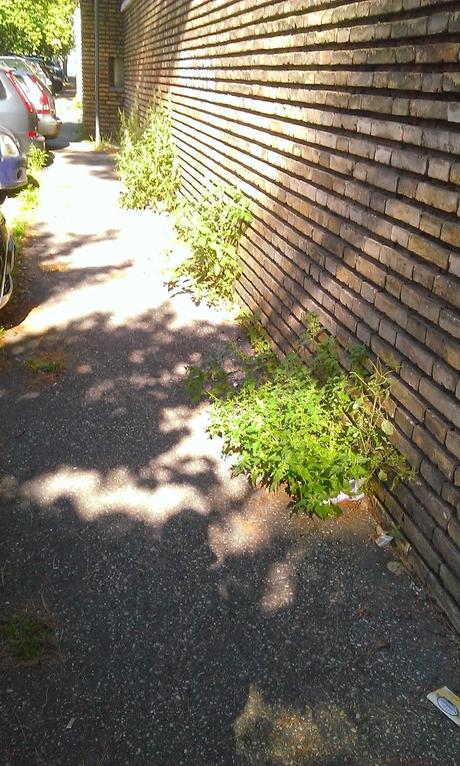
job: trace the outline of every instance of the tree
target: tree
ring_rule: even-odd
[[[78,0],[0,0],[0,53],[36,54],[48,57],[58,55],[66,55],[74,45],[73,26],[73,14]]]

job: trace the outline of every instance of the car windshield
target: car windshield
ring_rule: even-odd
[[[41,65],[35,62],[32,62],[37,75],[42,81],[46,83],[49,79],[48,75],[47,74],[44,70]]]
[[[14,71],[15,77],[24,93],[26,94],[36,109],[41,107],[41,93],[39,85],[28,75],[29,73],[24,74]]]
[[[33,70],[29,63],[23,59],[19,57],[10,57],[0,57],[0,65],[13,69],[22,74],[30,74]]]

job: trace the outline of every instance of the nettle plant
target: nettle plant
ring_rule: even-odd
[[[224,184],[215,184],[211,183],[198,201],[187,203],[179,208],[176,218],[176,228],[180,237],[190,245],[191,255],[175,268],[170,281],[171,286],[177,285],[180,281],[185,282],[198,301],[204,298],[210,303],[221,301],[232,301],[234,297],[234,285],[241,272],[241,266],[238,254],[238,246],[242,233],[252,220],[248,201],[238,189]]]
[[[170,111],[156,98],[149,109],[144,122],[140,120],[138,107],[135,108],[130,116],[121,115],[120,147],[117,157],[117,165],[123,188],[120,197],[121,207],[139,209],[150,208],[160,210],[171,210],[176,207],[180,179],[179,166],[173,141]]]
[[[389,396],[390,379],[380,366],[366,361],[365,368],[363,347],[357,345],[348,351],[352,369],[348,372],[339,364],[337,342],[324,334],[315,317],[308,317],[306,330],[296,351],[280,359],[272,352],[265,331],[255,331],[255,322],[245,319],[254,352],[246,354],[232,344],[221,358],[213,357],[203,368],[189,367],[186,387],[195,402],[206,396],[211,402],[209,434],[222,436],[224,453],[235,455],[234,473],[247,475],[252,484],[261,484],[274,491],[283,486],[291,497],[293,510],[325,517],[333,513],[340,513],[340,507],[327,502],[343,491],[352,493],[352,480],[357,480],[361,491],[369,491],[376,480],[394,483],[412,473],[404,459],[391,443],[392,425],[386,416],[385,406]]]

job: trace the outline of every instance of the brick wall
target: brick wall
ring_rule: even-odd
[[[343,346],[356,337],[395,371],[392,408],[396,443],[418,472],[418,482],[379,492],[381,503],[399,524],[412,545],[410,556],[416,570],[460,630],[460,341],[460,224],[459,220],[460,184],[460,3],[429,0],[365,0],[359,3],[336,0],[238,0],[133,0],[124,10],[127,105],[132,107],[137,90],[143,111],[157,88],[170,99],[185,194],[197,194],[207,175],[238,185],[251,199],[255,219],[243,243],[244,272],[239,295],[252,308],[259,308],[275,342],[285,348],[302,328],[299,320],[305,310],[314,312]]]
[[[119,124],[119,111],[123,104],[123,89],[111,86],[109,76],[110,58],[123,56],[123,18],[120,12],[120,0],[99,0],[99,26],[100,30],[99,41],[100,45],[99,50],[99,95],[100,129],[102,134],[108,135],[117,131]],[[95,84],[94,9],[94,0],[80,0],[81,8],[82,66],[83,110],[83,123],[88,132],[94,136],[95,130]]]

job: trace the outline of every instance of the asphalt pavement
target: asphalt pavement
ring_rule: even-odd
[[[206,437],[207,408],[190,403],[183,386],[186,368],[239,335],[233,319],[210,308],[195,306],[187,295],[170,295],[165,285],[165,262],[178,247],[167,216],[120,210],[113,156],[79,140],[78,116],[67,98],[58,103],[66,122],[62,136],[51,146],[52,162],[43,174],[34,230],[26,248],[18,291],[0,322],[8,328],[0,349],[0,594],[2,619],[22,610],[48,615],[57,637],[57,649],[45,663],[27,665],[0,663],[0,765],[9,766],[433,766],[459,763],[459,729],[426,700],[426,693],[446,684],[460,694],[458,642],[450,628],[407,572],[386,565],[398,561],[393,550],[375,546],[375,524],[365,505],[351,508],[339,519],[324,521],[290,517],[285,495],[251,490],[242,478],[232,480],[228,462],[221,459],[219,442]],[[33,372],[30,362],[54,362],[54,373]]]

